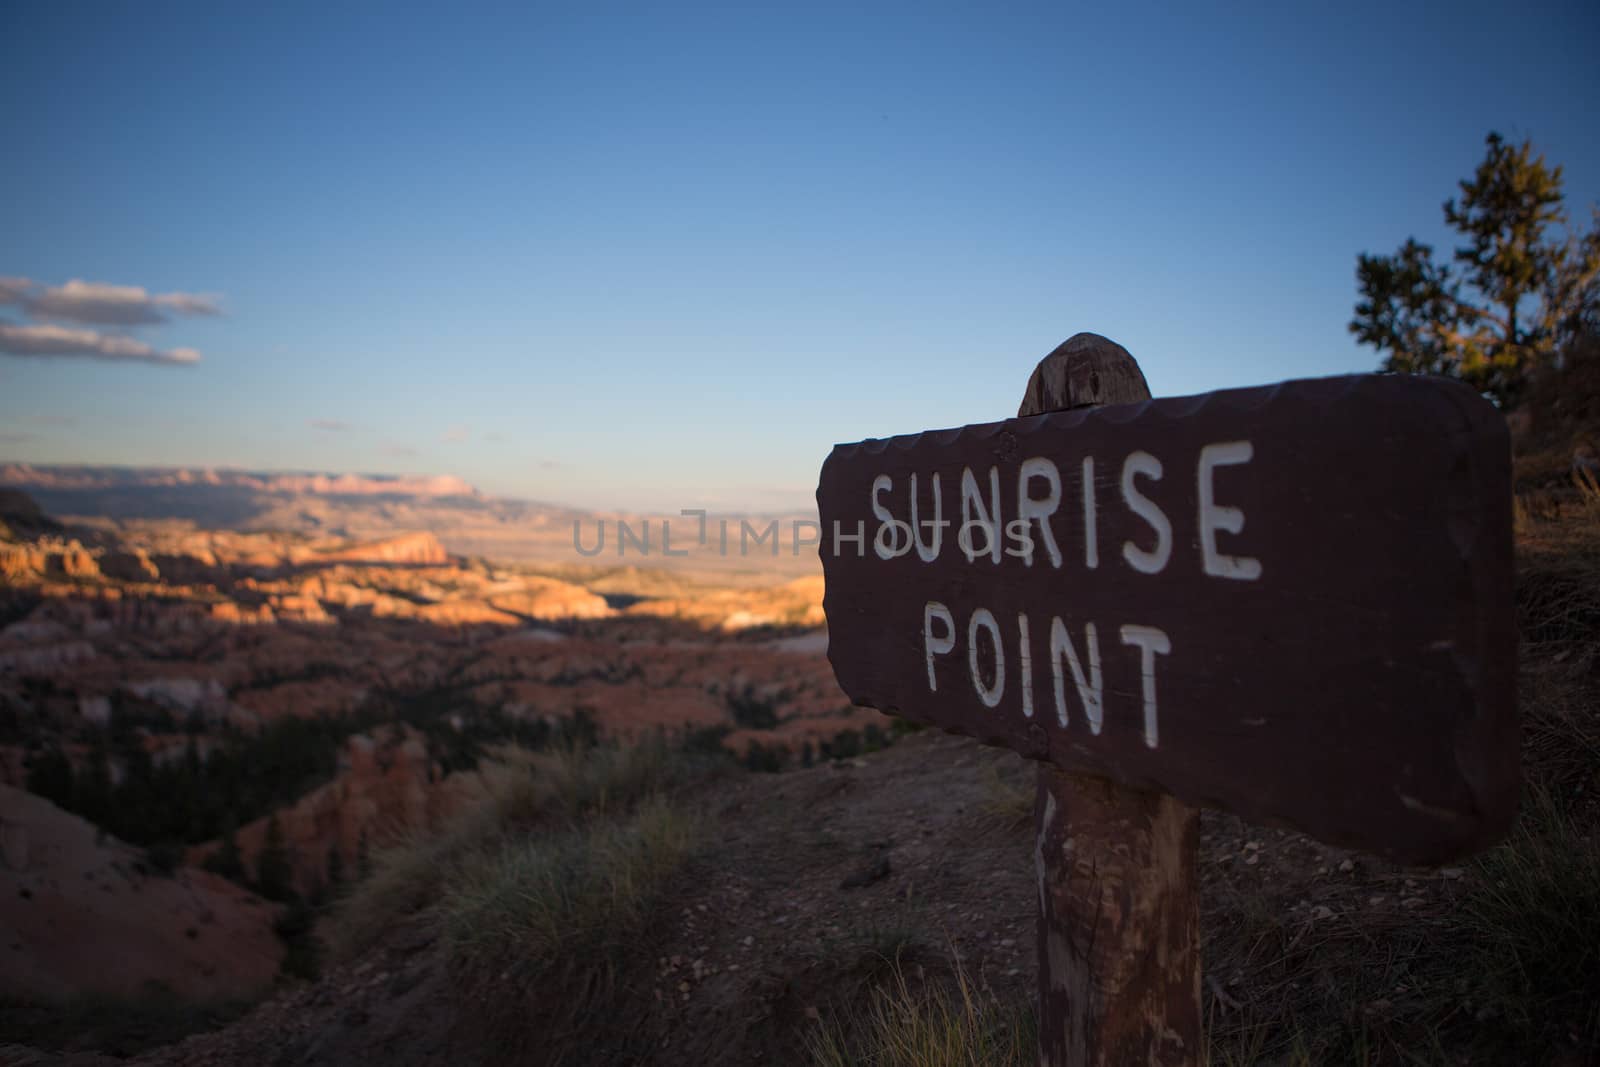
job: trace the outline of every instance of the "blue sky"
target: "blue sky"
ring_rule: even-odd
[[[1354,9],[1277,4],[1213,9],[1095,5],[585,5],[496,7],[7,3],[0,9],[0,274],[58,287],[72,279],[220,298],[220,316],[156,305],[168,323],[112,329],[157,352],[193,350],[192,363],[0,356],[0,459],[457,474],[491,492],[604,507],[803,507],[832,443],[1011,416],[1033,364],[1071,332],[1107,333],[1136,354],[1158,396],[1375,368],[1377,357],[1348,336],[1357,252],[1393,250],[1408,234],[1448,246],[1438,207],[1480,159],[1488,130],[1531,139],[1565,169],[1570,210],[1581,221],[1600,196],[1600,10],[1592,4],[1520,8],[1387,4]],[[11,305],[0,320],[33,322]]]

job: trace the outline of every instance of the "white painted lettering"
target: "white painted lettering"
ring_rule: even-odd
[[[1159,739],[1157,717],[1157,693],[1154,658],[1158,654],[1165,655],[1171,653],[1171,642],[1167,635],[1158,628],[1131,624],[1120,627],[1121,643],[1130,646],[1137,646],[1140,650],[1140,670],[1142,681],[1144,732],[1144,741],[1147,747],[1153,749],[1157,747]]]
[[[1221,554],[1217,551],[1216,534],[1218,530],[1237,535],[1244,529],[1245,515],[1241,509],[1217,504],[1215,500],[1214,473],[1218,466],[1247,464],[1253,457],[1253,447],[1250,440],[1209,444],[1201,450],[1198,465],[1199,530],[1204,574],[1239,580],[1256,580],[1261,576],[1262,566],[1258,559]]]
[[[1134,451],[1124,462],[1121,480],[1121,489],[1124,500],[1130,510],[1146,521],[1156,533],[1156,544],[1153,550],[1144,550],[1131,541],[1123,543],[1123,556],[1130,566],[1141,573],[1159,574],[1170,559],[1172,540],[1170,522],[1158,506],[1139,491],[1135,483],[1135,477],[1142,475],[1155,481],[1162,478],[1162,465],[1156,457],[1144,451]]]
[[[950,524],[942,518],[942,498],[940,476],[936,471],[931,478],[933,501],[933,519],[919,521],[917,475],[913,473],[910,479],[910,514],[916,548],[920,559],[925,562],[932,562],[937,559],[942,545],[943,528]],[[931,544],[923,545],[920,530],[925,526],[930,526],[932,530]]]
[[[1033,700],[1031,647],[1027,614],[1019,612],[1017,617],[1019,633],[1019,662],[1022,709],[1025,717],[1032,718],[1034,713]]]
[[[1083,529],[1085,549],[1085,564],[1090,569],[1097,569],[1098,563],[1094,469],[1094,461],[1092,456],[1086,456],[1081,463],[1082,485],[1081,490],[1083,513]]]
[[[999,473],[997,467],[991,466],[989,474],[991,504],[985,506],[975,477],[970,468],[964,468],[962,476],[962,525],[958,535],[958,541],[970,564],[978,555],[987,554],[996,565],[1001,561],[1002,544],[1001,539],[1002,520]],[[987,536],[982,551],[973,548],[971,529],[975,526],[982,528]],[[982,518],[972,517],[975,510]]]
[[[1053,567],[1061,568],[1062,557],[1049,523],[1049,516],[1055,513],[1060,503],[1061,489],[1060,474],[1055,464],[1046,457],[1032,457],[1022,462],[1018,477],[1018,516],[1025,524],[1030,520],[1037,520],[1040,528],[1041,538]],[[1048,486],[1048,494],[1040,499],[1029,496],[1030,483],[1036,479],[1042,479]],[[1031,567],[1033,560],[1031,537],[1026,553],[1022,557],[1026,565]]]
[[[1004,693],[1005,661],[999,626],[992,613],[987,608],[980,608],[974,611],[968,627],[968,662],[973,685],[980,699],[986,707],[995,708],[1000,702]],[[992,687],[984,685],[980,668],[978,649],[978,634],[980,630],[988,632],[994,651],[995,675]]]
[[[886,474],[879,474],[874,480],[871,492],[871,509],[879,524],[873,542],[874,552],[881,560],[889,560],[905,554],[911,550],[910,531],[903,522],[897,519],[879,499],[880,494],[892,491],[894,481]],[[893,543],[886,543],[885,533],[893,533]],[[902,531],[906,536],[902,544]]]
[[[925,605],[924,622],[924,641],[927,672],[930,691],[937,691],[937,683],[934,660],[934,656],[947,654],[954,648],[956,631],[953,617],[948,607],[941,603],[930,601]],[[933,626],[935,618],[943,623],[945,632],[943,637],[934,637]]]
[[[1097,735],[1101,732],[1103,717],[1103,679],[1095,624],[1089,621],[1085,626],[1085,647],[1089,668],[1087,679],[1074,647],[1069,632],[1060,617],[1053,617],[1051,622],[1050,641],[1050,656],[1053,678],[1054,696],[1059,724],[1065,728],[1069,722],[1062,662],[1065,658],[1092,734]]]

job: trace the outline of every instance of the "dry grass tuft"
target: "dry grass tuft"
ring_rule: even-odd
[[[333,961],[348,961],[373,946],[398,925],[425,911],[439,896],[445,881],[467,856],[484,847],[508,827],[526,826],[543,812],[551,789],[538,778],[538,759],[517,750],[479,772],[489,793],[485,804],[459,814],[439,827],[414,831],[372,854],[370,872],[351,887],[333,906],[319,931]]]
[[[1522,715],[1525,777],[1558,796],[1571,796],[1600,788],[1600,703],[1597,699],[1595,673],[1600,670],[1600,645],[1581,652],[1573,651],[1525,664],[1519,687],[1519,705]]]
[[[1036,791],[1031,767],[1023,766],[1019,758],[987,763],[981,772],[982,797],[981,814],[984,820],[992,826],[1005,830],[1021,829],[1032,825]]]
[[[544,788],[535,803],[541,810],[568,821],[626,813],[643,800],[660,795],[670,795],[729,770],[729,761],[672,747],[663,737],[658,736],[628,747],[578,748],[556,753],[543,769]]]
[[[482,1030],[476,1039],[506,1056],[559,1058],[558,1053],[596,1040],[594,1026],[584,1021],[621,996],[621,982],[649,954],[646,946],[660,903],[693,848],[692,824],[670,798],[726,765],[681,752],[658,740],[629,748],[583,747],[511,760],[485,774],[491,799],[434,834],[417,835],[374,856],[374,870],[341,901],[327,928],[334,954],[346,960],[380,942],[385,932],[408,920],[437,928],[444,965],[449,969],[465,1023]]]
[[[1600,1052],[1600,841],[1580,832],[1571,815],[1550,791],[1535,787],[1525,799],[1518,825],[1506,842],[1477,859],[1475,887],[1457,914],[1458,931],[1471,952],[1466,971],[1472,978],[1470,992],[1479,1021],[1493,1020],[1512,1048],[1528,1051],[1545,1048],[1552,1056],[1576,1039],[1578,1046]]]
[[[1591,479],[1578,482],[1580,504],[1548,518],[1534,518],[1525,510],[1519,511],[1517,608],[1519,627],[1524,640],[1537,644],[1591,641],[1600,628],[1600,487]]]
[[[355,884],[337,901],[319,932],[333,961],[345,962],[367,950],[402,923],[426,908],[437,896],[449,871],[488,835],[481,831],[485,820],[473,816],[456,821],[437,833],[411,835],[373,855],[370,875]]]
[[[982,1067],[1032,1064],[1036,1059],[1036,1033],[1031,1013],[1006,1007],[975,987],[957,963],[954,990],[918,976],[915,985],[898,961],[889,972],[887,984],[875,988],[864,1006],[845,1005],[806,1036],[807,1047],[815,1067]]]
[[[1533,522],[1518,544],[1518,617],[1523,640],[1519,702],[1524,724],[1524,753],[1529,779],[1560,797],[1600,785],[1600,628],[1600,487],[1587,491],[1584,514],[1570,512],[1554,520]]]
[[[451,881],[467,866],[480,864],[485,855],[493,856],[528,833],[579,828],[594,820],[624,816],[652,798],[671,795],[721,770],[722,764],[676,750],[659,738],[630,747],[578,747],[546,754],[508,753],[482,773],[490,796],[486,804],[461,814],[437,830],[416,832],[373,854],[371,874],[353,886],[333,908],[321,931],[335,961],[349,960],[377,943],[386,933],[414,916],[426,916]]]
[[[470,1011],[486,1023],[491,1043],[507,1052],[525,1052],[533,1041],[552,1048],[617,991],[617,979],[631,960],[648,956],[640,950],[668,886],[692,851],[691,822],[660,799],[646,801],[623,823],[597,821],[558,834],[523,837],[472,857],[449,881],[439,908],[447,962],[470,1001]]]
[[[908,900],[883,909],[875,909],[871,916],[835,931],[825,931],[802,952],[809,972],[831,1000],[859,1002],[893,979],[904,968],[922,968],[940,961],[936,935],[930,933],[937,922],[921,905]]]

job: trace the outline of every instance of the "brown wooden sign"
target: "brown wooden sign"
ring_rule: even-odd
[[[1515,717],[1509,447],[1503,419],[1489,404],[1454,382],[1407,377],[1350,376],[1055,413],[835,447],[818,482],[831,661],[843,690],[856,702],[1000,745],[1064,768],[1214,806],[1411,862],[1439,862],[1477,849],[1506,830],[1515,809],[1519,736]]]

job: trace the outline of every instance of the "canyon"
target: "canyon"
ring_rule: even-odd
[[[663,738],[768,769],[883,743],[890,723],[841,695],[825,659],[821,576],[763,557],[759,566],[595,564],[570,552],[570,528],[530,549],[533,563],[462,553],[460,516],[494,504],[455,480],[380,481],[347,477],[39,470],[9,466],[3,474],[93,514],[51,513],[28,490],[0,489],[0,838],[6,927],[29,933],[13,938],[0,996],[133,995],[153,982],[186,995],[244,995],[265,989],[295,949],[281,936],[297,908],[337,890],[389,843],[440,824],[491,789],[483,769],[514,750]],[[194,515],[238,512],[242,499],[258,509],[237,528],[203,524]],[[435,528],[397,529],[393,513],[432,516]],[[190,494],[188,509],[171,507],[172,494]],[[79,926],[62,921],[77,912],[95,918]],[[299,517],[274,528],[289,508]],[[212,951],[224,939],[239,951]]]

